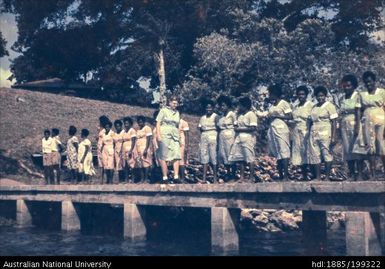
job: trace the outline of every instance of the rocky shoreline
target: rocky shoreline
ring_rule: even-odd
[[[265,232],[285,232],[290,231],[297,230],[301,228],[302,220],[302,211],[294,210],[271,210],[249,209],[243,209],[241,212],[241,225],[246,228],[253,228],[258,231]],[[345,214],[342,212],[327,212],[327,225],[328,229],[336,229],[343,228],[345,224]]]

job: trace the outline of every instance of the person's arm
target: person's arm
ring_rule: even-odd
[[[131,146],[130,150],[128,154],[129,158],[133,157],[132,156],[132,153],[136,144],[137,137],[135,136],[133,137],[131,137]]]
[[[360,107],[356,107],[355,110],[355,122],[354,135],[356,138],[359,134],[360,123],[361,117],[361,109]]]
[[[83,155],[81,159],[81,163],[84,163],[85,158],[90,149],[90,146],[89,145],[85,145],[85,150]]]
[[[337,135],[336,137],[337,129],[337,121],[336,119],[332,119],[331,122],[331,145],[334,146],[337,142]]]
[[[184,132],[185,136],[185,158],[186,162],[188,160],[189,150],[190,139],[189,138],[189,130],[185,130]]]
[[[148,150],[151,144],[152,136],[152,130],[151,132],[150,128],[147,129],[149,129],[146,134],[146,145],[143,156],[145,158],[147,158]]]

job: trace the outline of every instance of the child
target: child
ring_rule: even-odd
[[[56,184],[60,185],[60,173],[61,157],[61,153],[63,150],[63,146],[60,140],[59,133],[59,129],[55,128],[53,128],[51,132],[53,141],[52,148],[52,160],[53,170],[56,171]]]
[[[141,182],[144,183],[148,182],[148,178],[149,170],[152,165],[152,147],[150,147],[152,139],[152,131],[150,127],[145,124],[145,118],[142,116],[137,117],[138,128],[136,135],[137,135],[136,146],[139,162],[141,174]]]
[[[70,126],[68,131],[70,138],[68,139],[66,148],[67,154],[67,166],[71,173],[72,178],[71,179],[72,183],[77,183],[78,179],[78,172],[77,174],[78,168],[78,149],[79,143],[78,139],[75,135],[77,131],[76,127],[74,126]]]
[[[79,145],[78,157],[78,161],[79,173],[83,181],[88,181],[90,176],[92,176],[96,174],[93,166],[93,157],[92,153],[91,142],[88,138],[89,132],[87,129],[82,129],[81,134],[82,141]]]
[[[52,150],[53,140],[50,135],[52,135],[51,134],[50,130],[46,129],[45,131],[44,129],[44,138],[42,138],[42,147],[43,159],[44,175],[47,186],[49,184],[53,184],[54,182],[54,177],[52,165]]]
[[[181,118],[179,125],[180,139],[181,156],[180,165],[179,172],[180,170],[181,181],[184,182],[185,178],[185,165],[187,164],[188,160],[189,139],[189,126],[188,122]],[[181,112],[180,115],[182,116]]]
[[[123,143],[122,154],[124,159],[124,163],[123,165],[125,173],[125,179],[128,180],[128,183],[133,183],[134,177],[134,175],[133,170],[135,166],[135,162],[134,158],[136,155],[135,147],[136,143],[136,132],[134,128],[132,128],[133,124],[133,120],[129,117],[125,117],[123,121],[124,122],[123,139]],[[129,178],[129,174],[128,170],[131,169],[131,179],[127,179]]]
[[[122,122],[121,120],[117,120],[114,122],[115,132],[116,130],[115,135],[113,139],[114,141],[114,146],[115,152],[114,150],[115,158],[115,169],[118,173],[119,180],[119,184],[125,180],[123,168],[124,162],[123,149],[123,137],[124,133],[122,129]]]

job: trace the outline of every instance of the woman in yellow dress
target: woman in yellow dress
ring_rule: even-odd
[[[102,155],[102,151],[101,151],[103,143],[102,140],[103,134],[105,131],[104,127],[103,126],[108,122],[110,122],[109,118],[107,116],[103,115],[99,117],[99,124],[97,134],[99,135],[96,137],[97,143],[97,151],[98,167],[100,168],[101,176],[101,181],[103,184],[104,178],[104,176],[105,172],[103,166]]]
[[[124,126],[123,133],[123,139],[122,152],[124,161],[123,165],[125,177],[125,180],[129,183],[133,183],[134,179],[134,173],[136,153],[135,147],[136,143],[136,131],[133,127],[133,122],[131,118],[127,117],[123,119]],[[130,174],[131,171],[131,176]]]
[[[361,121],[363,134],[363,139],[357,139],[354,147],[353,152],[368,155],[370,166],[370,178],[375,178],[376,157],[381,157],[383,162],[383,167],[385,170],[385,102],[385,89],[379,88],[376,87],[376,77],[374,73],[370,71],[366,71],[363,75],[363,81],[367,90],[360,92],[360,100],[359,107],[362,113]]]
[[[89,181],[90,176],[91,176],[95,175],[95,171],[93,166],[93,162],[92,147],[91,142],[88,138],[89,132],[87,129],[82,129],[81,132],[81,138],[82,140],[79,145],[78,156],[78,167],[80,176],[82,181]]]
[[[149,171],[152,165],[152,160],[153,156],[151,144],[152,140],[152,131],[150,127],[145,124],[145,119],[142,115],[137,118],[137,123],[139,128],[136,133],[137,138],[136,143],[136,148],[138,156],[139,170],[140,168],[141,183],[148,183],[148,179]]]
[[[123,138],[124,134],[122,126],[123,124],[121,120],[115,120],[114,122],[115,132],[114,139],[113,137],[114,143],[114,151],[115,165],[115,169],[118,173],[119,184],[120,183],[124,182],[125,179],[123,167],[124,167],[123,143]]]

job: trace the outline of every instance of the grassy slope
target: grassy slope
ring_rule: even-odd
[[[41,148],[41,140],[44,129],[57,127],[61,130],[60,137],[65,142],[68,138],[67,130],[70,125],[74,125],[79,129],[86,128],[90,130],[90,139],[95,144],[98,124],[98,117],[103,114],[108,116],[112,121],[127,116],[134,116],[143,115],[151,118],[154,110],[145,108],[79,98],[46,93],[4,88],[0,88],[0,105],[1,109],[0,116],[1,121],[0,128],[0,150],[6,151],[12,158],[21,158],[29,160],[32,153],[40,152]],[[196,150],[198,143],[198,135],[197,130],[198,118],[194,116],[184,115],[184,117],[190,124],[192,142],[191,151],[192,156],[196,155]]]

